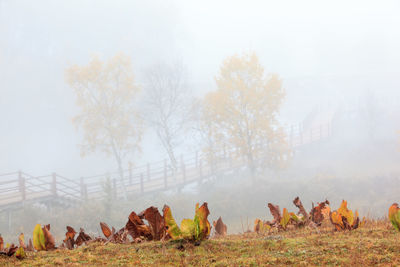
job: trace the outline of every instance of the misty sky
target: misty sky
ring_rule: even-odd
[[[400,1],[394,1],[161,1],[39,1],[0,0],[0,145],[0,173],[21,170],[37,175],[45,174],[54,171],[73,177],[99,173],[116,168],[112,158],[108,160],[99,154],[81,159],[77,145],[81,137],[70,121],[76,112],[73,91],[64,81],[64,70],[72,64],[86,64],[94,53],[105,59],[120,51],[131,56],[138,82],[146,68],[159,62],[169,62],[179,59],[188,67],[189,83],[199,96],[215,88],[213,80],[223,59],[233,54],[251,51],[256,52],[267,72],[276,72],[282,77],[287,93],[287,99],[281,115],[282,121],[294,123],[301,121],[314,106],[357,98],[366,90],[372,90],[384,98],[393,100],[399,97],[400,81]],[[144,146],[144,153],[137,158],[138,163],[163,159],[163,155],[156,140],[148,132]]]

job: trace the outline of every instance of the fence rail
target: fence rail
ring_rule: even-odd
[[[224,147],[218,154],[213,154],[212,160],[207,154],[197,152],[190,155],[181,156],[176,166],[171,165],[167,160],[159,161],[125,169],[121,173],[117,171],[104,174],[85,177],[76,180],[65,177],[56,173],[40,176],[34,176],[22,171],[0,174],[0,210],[9,208],[29,202],[41,202],[52,201],[56,199],[70,201],[82,201],[110,197],[115,198],[122,197],[126,194],[141,194],[183,187],[188,184],[201,181],[217,174],[238,169],[246,166],[247,162],[236,150]],[[325,139],[331,135],[331,125],[330,123],[313,127],[306,130],[301,125],[291,126],[285,129],[282,137],[292,151],[311,143]],[[268,150],[265,144],[259,145],[259,151],[256,160],[261,161],[267,157]],[[286,157],[290,155],[280,155]]]

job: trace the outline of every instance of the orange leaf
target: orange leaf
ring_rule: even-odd
[[[106,223],[100,222],[101,229],[105,237],[108,238],[112,235],[112,233],[109,227]]]
[[[74,229],[72,227],[68,226],[65,228],[67,228],[66,237],[64,241],[65,244],[68,249],[73,249],[74,247],[75,242],[74,239],[76,233]]]
[[[67,228],[66,239],[64,240],[70,239],[74,240],[75,235],[76,233],[74,229],[72,227],[68,226],[65,228]]]
[[[335,211],[331,213],[330,214],[330,218],[332,223],[336,228],[338,230],[344,230],[345,228],[342,220],[342,216],[336,211]]]

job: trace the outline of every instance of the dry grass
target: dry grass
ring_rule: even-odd
[[[283,232],[275,232],[264,235],[250,233],[239,235],[230,235],[224,238],[216,238],[202,242],[199,246],[189,243],[183,243],[178,241],[160,242],[147,242],[127,245],[109,244],[105,245],[94,243],[71,251],[67,250],[59,250],[47,252],[29,253],[26,259],[21,261],[14,258],[0,257],[0,266],[82,266],[221,266],[263,266],[267,265],[276,266],[286,265],[307,266],[380,266],[400,265],[400,233],[396,232],[386,220],[369,221],[363,228],[348,232],[334,232],[330,226],[323,227],[318,231],[310,229],[290,230]]]

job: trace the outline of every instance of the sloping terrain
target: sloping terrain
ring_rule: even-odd
[[[353,231],[334,232],[331,226],[323,227],[319,230],[309,229],[274,232],[267,235],[258,235],[254,233],[249,233],[238,235],[229,235],[223,238],[212,238],[198,245],[176,241],[159,242],[147,242],[125,245],[110,243],[106,245],[95,243],[72,250],[66,249],[33,253],[29,251],[26,259],[20,261],[14,257],[0,257],[0,266],[102,266],[266,266],[280,266],[284,265],[307,266],[385,266],[400,264],[400,234],[393,229],[387,220],[375,222],[368,221],[364,227]]]

